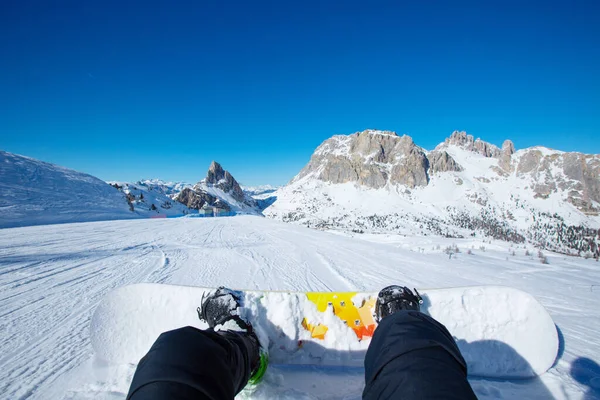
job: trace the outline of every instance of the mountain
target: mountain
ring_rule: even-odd
[[[2,151],[0,151],[0,228],[35,225],[135,218],[140,218],[140,214],[130,211],[125,195],[96,177],[35,159]]]
[[[229,211],[238,213],[259,214],[259,207],[256,201],[244,192],[235,178],[218,163],[213,161],[208,170],[206,178],[200,181],[191,188],[184,188],[174,199],[179,202],[192,209],[201,209],[205,204]]]
[[[267,196],[279,189],[279,186],[273,186],[268,184],[266,185],[252,186],[248,186],[240,185],[245,194],[249,196],[254,198]]]
[[[265,216],[322,229],[340,229],[357,232],[391,232],[409,235],[418,234],[461,238],[468,236],[488,237],[520,243],[527,241],[537,246],[570,254],[599,255],[600,199],[600,155],[569,153],[538,147],[516,151],[511,141],[505,141],[501,148],[461,132],[456,132],[430,152],[416,145],[411,137],[388,131],[367,130],[349,135],[336,135],[325,141],[316,149],[309,162],[290,183],[272,194],[277,200],[264,211]]]
[[[194,185],[186,182],[180,182],[164,181],[160,179],[142,179],[135,183],[144,186],[151,190],[155,191],[159,191],[171,198],[176,197],[183,189],[188,188],[192,188]]]
[[[124,193],[129,206],[130,210],[140,215],[148,217],[152,217],[183,216],[194,212],[193,210],[173,199],[167,194],[170,188],[147,181],[132,183],[114,181],[108,182],[111,186]]]

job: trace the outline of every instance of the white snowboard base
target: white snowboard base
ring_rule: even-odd
[[[455,339],[468,365],[469,375],[499,378],[525,378],[542,374],[552,366],[558,351],[558,338],[555,326],[547,311],[530,295],[514,288],[492,286],[421,290],[424,301],[421,310],[445,325]],[[250,320],[263,343],[268,343],[270,362],[274,364],[301,364],[361,367],[370,339],[358,340],[355,333],[331,312],[319,312],[314,304],[308,300],[305,293],[244,291],[243,316]],[[112,363],[137,363],[147,352],[160,333],[188,325],[206,329],[206,325],[198,319],[196,311],[204,293],[214,289],[156,284],[137,284],[117,289],[109,294],[98,307],[91,321],[91,340],[97,357]],[[301,324],[305,317],[323,322],[329,329],[324,339],[315,339]],[[377,295],[377,293],[360,293],[355,297],[362,299]]]

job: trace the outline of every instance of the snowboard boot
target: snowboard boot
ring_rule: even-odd
[[[391,285],[383,289],[379,292],[375,307],[375,317],[378,323],[384,318],[400,310],[405,310],[420,311],[420,305],[424,302],[416,289],[414,289],[416,295],[407,287],[403,287],[395,285]]]
[[[224,287],[220,287],[206,296],[203,295],[201,307],[197,307],[198,319],[206,321],[211,329],[220,326],[225,330],[236,332],[247,336],[255,343],[259,353],[253,357],[251,364],[252,372],[249,381],[252,385],[258,383],[262,378],[266,370],[268,362],[268,356],[261,346],[257,336],[251,324],[243,319],[239,314],[239,309],[242,305],[241,297],[241,293],[232,290]]]

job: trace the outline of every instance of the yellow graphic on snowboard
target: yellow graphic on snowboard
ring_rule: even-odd
[[[319,312],[325,312],[329,306],[333,308],[333,313],[339,318],[355,332],[360,341],[365,337],[372,337],[376,324],[373,318],[372,312],[376,301],[373,296],[363,301],[359,307],[355,306],[352,300],[357,293],[355,292],[340,292],[336,293],[310,292],[306,294],[309,301],[315,304]],[[302,322],[302,326],[310,332],[313,338],[324,339],[328,327],[320,323],[311,324],[305,317]]]

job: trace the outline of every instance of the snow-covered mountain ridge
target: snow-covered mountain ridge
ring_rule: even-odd
[[[562,152],[541,147],[535,147],[516,151],[512,142],[507,139],[501,148],[461,132],[455,132],[431,152],[417,146],[409,136],[400,136],[388,131],[367,130],[349,135],[337,135],[325,141],[316,149],[309,162],[290,183],[272,194],[278,199],[264,212],[269,217],[324,229],[339,229],[357,232],[380,232],[445,236],[449,237],[484,236],[516,242],[528,241],[538,246],[568,253],[600,256],[598,232],[600,225],[600,155]]]
[[[31,158],[6,152],[0,150],[0,228],[60,223],[140,218],[141,214],[130,211],[125,195],[101,180],[93,176]]]
[[[236,213],[257,214],[270,203],[259,203],[243,191],[235,179],[216,162],[212,163],[206,178],[194,185],[183,182],[167,182],[157,179],[145,179],[134,183],[117,181],[105,182],[93,176],[39,160],[6,152],[0,150],[0,228],[63,223],[140,218],[173,217],[195,214],[205,205]]]
[[[155,179],[142,179],[135,183],[145,186],[152,189],[152,190],[159,191],[171,198],[175,197],[178,194],[184,189],[193,187],[193,184],[188,183],[179,181],[175,182],[171,181],[166,181],[159,179],[153,178]]]
[[[125,198],[129,206],[130,211],[138,213],[142,216],[151,217],[170,217],[187,215],[195,211],[174,200],[168,195],[163,187],[156,184],[144,183],[148,181],[140,181],[133,183],[114,181],[109,181],[110,185],[125,194]]]

